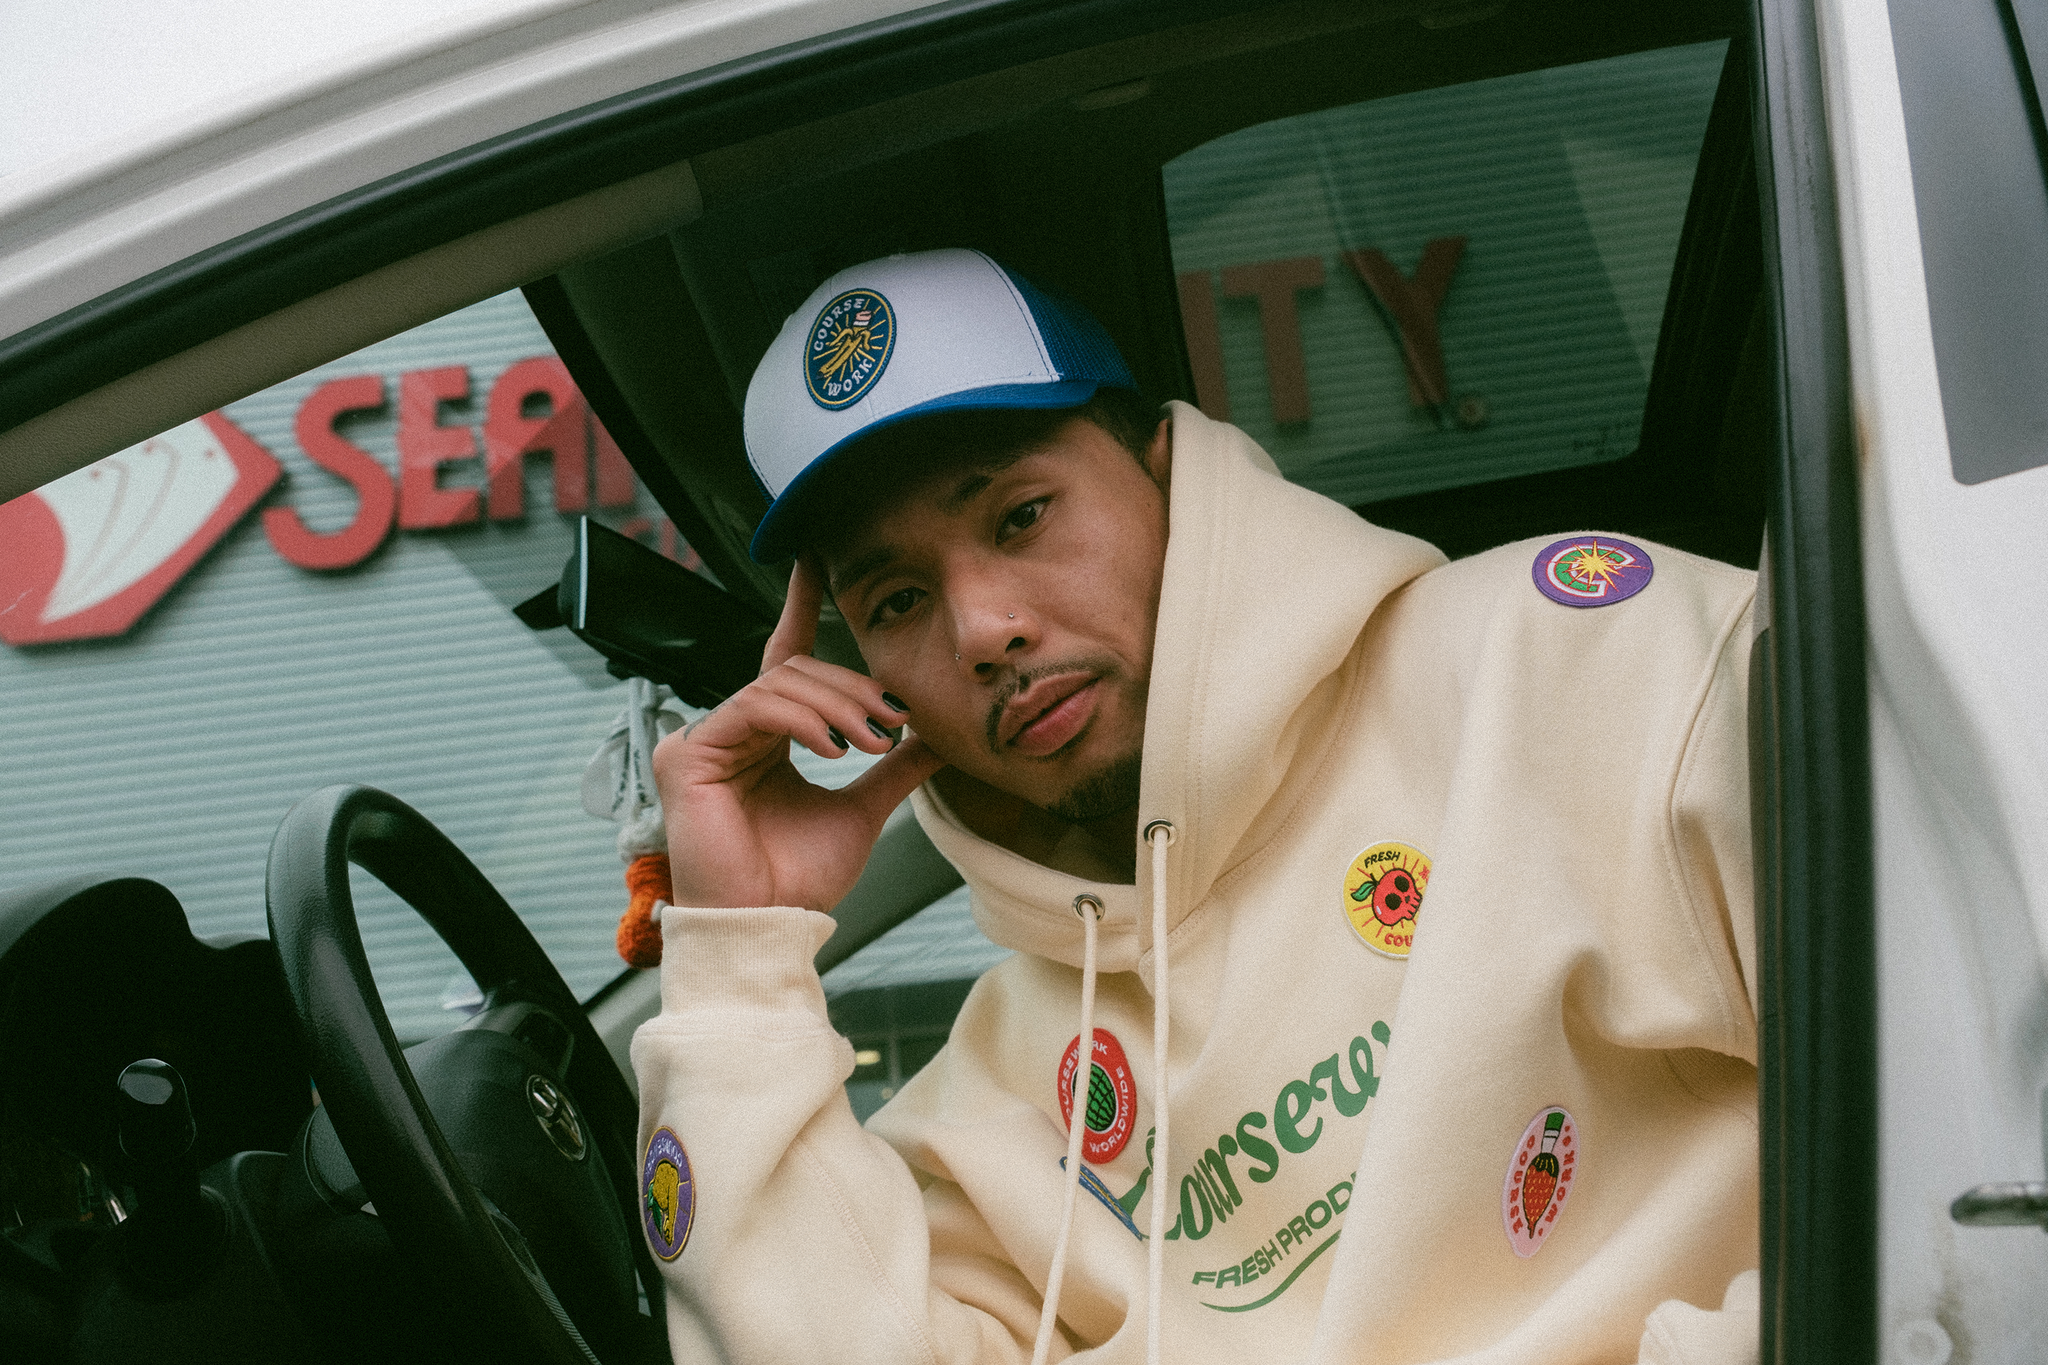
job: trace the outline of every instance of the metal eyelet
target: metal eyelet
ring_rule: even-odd
[[[1170,845],[1177,839],[1177,832],[1175,826],[1169,821],[1162,819],[1157,819],[1148,823],[1143,829],[1143,841],[1150,845],[1153,841],[1154,832],[1162,829],[1165,833],[1165,842]]]
[[[1084,893],[1075,897],[1073,901],[1073,908],[1078,917],[1086,914],[1084,907],[1092,907],[1095,919],[1099,921],[1105,916],[1104,904],[1092,894]]]

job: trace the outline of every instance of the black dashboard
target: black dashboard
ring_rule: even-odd
[[[87,876],[0,895],[0,1358],[26,1362],[77,1359],[77,1334],[142,1175],[121,1145],[116,1080],[131,1063],[152,1058],[167,1062],[183,1077],[196,1135],[188,1157],[196,1168],[207,1169],[239,1153],[290,1153],[315,1101],[278,960],[267,938],[224,943],[196,938],[174,894],[145,879]]]

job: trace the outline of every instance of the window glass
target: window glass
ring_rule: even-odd
[[[2048,365],[2048,332],[2041,302],[2048,290],[2048,197],[2044,192],[2039,100],[2048,86],[2048,10],[2038,4],[1972,3],[1924,9],[1894,1],[1889,8],[1913,181],[1931,328],[1953,476],[1970,485],[2048,465],[2048,391],[2037,378]]]
[[[1635,447],[1673,259],[1726,43],[1715,41],[1377,99],[1254,126],[1212,141],[1168,163],[1163,180],[1189,350],[1204,410],[1235,422],[1266,447],[1290,477],[1350,504],[1618,458]]]
[[[580,997],[621,972],[613,934],[626,897],[613,826],[583,812],[580,777],[626,700],[597,654],[564,630],[530,631],[510,609],[559,578],[583,512],[691,566],[697,561],[579,398],[519,293],[506,293],[273,387],[0,507],[0,690],[9,698],[9,723],[0,729],[0,889],[107,870],[167,884],[201,935],[265,934],[264,871],[269,839],[293,802],[330,782],[379,786],[422,811],[479,865],[529,925]],[[397,1034],[413,1040],[454,1026],[474,988],[426,924],[360,869],[351,877],[366,945]],[[865,768],[864,754],[830,762],[796,751],[812,778],[836,786]]]

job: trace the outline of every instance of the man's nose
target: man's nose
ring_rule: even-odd
[[[1037,639],[1037,625],[1032,613],[1011,594],[991,589],[980,591],[963,600],[955,598],[954,627],[958,661],[962,666],[971,668],[977,678],[988,679],[1006,662],[1015,665]]]

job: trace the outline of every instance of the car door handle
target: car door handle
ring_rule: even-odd
[[[1970,1226],[2038,1226],[2048,1230],[2048,1183],[1998,1182],[1978,1185],[1956,1198],[1951,1205],[1951,1216],[1957,1223]]]

